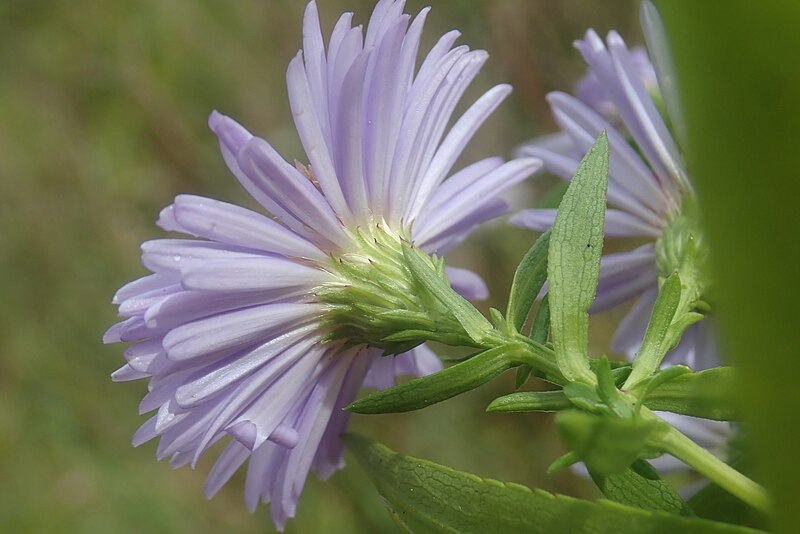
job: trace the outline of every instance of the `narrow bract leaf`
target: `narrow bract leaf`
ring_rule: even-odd
[[[541,344],[547,343],[549,337],[550,327],[550,308],[548,295],[546,294],[543,298],[538,309],[532,325],[530,336],[531,339]]]
[[[407,330],[399,330],[383,338],[383,341],[390,342],[414,341],[418,344],[425,341],[432,340],[455,346],[464,345],[468,345],[465,343],[460,343],[460,336],[445,332],[411,329]]]
[[[443,280],[439,273],[428,265],[421,255],[425,253],[404,244],[403,249],[403,255],[412,274],[421,287],[442,304],[453,315],[473,341],[481,344],[487,332],[492,330],[492,324],[466,300],[453,290],[448,283]]]
[[[493,324],[498,330],[505,331],[507,330],[507,324],[506,320],[498,309],[491,307],[489,310],[491,320]]]
[[[692,372],[689,367],[682,365],[675,365],[659,372],[643,383],[640,383],[640,387],[644,387],[644,391],[638,395],[638,401],[636,405],[636,413],[638,414],[643,403],[651,393],[661,386],[678,377]]]
[[[579,382],[574,382],[567,385],[563,388],[563,392],[570,402],[577,407],[590,412],[600,413],[606,408],[598,395],[595,387]]]
[[[487,350],[467,360],[439,372],[404,383],[369,395],[350,404],[346,409],[352,412],[365,414],[396,413],[417,410],[448,399],[482,385],[513,366],[517,363],[514,353],[520,349],[518,345],[508,345]]]
[[[646,460],[638,459],[622,473],[613,475],[603,476],[590,471],[593,480],[606,497],[614,501],[646,510],[658,511],[687,516],[695,516],[692,510],[674,488],[665,482],[651,465]]]
[[[520,392],[511,394],[495,399],[486,409],[487,412],[507,413],[537,411],[553,412],[574,407],[572,403],[560,389],[555,391],[533,392]]]
[[[533,321],[530,335],[530,339],[542,345],[546,344],[548,340],[550,327],[550,315],[548,294],[544,295]],[[518,389],[526,382],[532,372],[532,368],[527,365],[522,365],[517,370],[515,381],[515,387]]]
[[[526,254],[517,268],[513,280],[508,303],[506,318],[509,325],[519,331],[524,324],[529,312],[547,277],[547,261],[550,236],[550,230],[539,237],[531,248]]]
[[[611,372],[614,382],[618,386],[622,386],[630,374],[631,369],[630,365],[623,362],[610,362],[612,368]],[[615,364],[620,364],[621,363],[622,365],[615,367]]]
[[[588,356],[588,310],[595,297],[599,273],[600,258],[602,253],[608,176],[609,152],[607,136],[604,131],[582,161],[560,205],[551,233],[548,260],[548,272],[551,325],[556,358],[564,377],[570,381],[580,380],[591,384],[595,376],[589,371]]]
[[[672,324],[668,330],[664,346],[667,347],[667,351],[675,347],[680,341],[684,331],[690,326],[705,318],[703,314],[695,312],[687,312],[674,319]]]
[[[632,364],[632,372],[626,383],[626,388],[633,388],[636,384],[649,377],[658,370],[663,359],[670,347],[666,344],[670,341],[667,335],[680,302],[681,292],[681,282],[677,271],[667,278],[661,285],[641,347]]]
[[[680,414],[722,421],[739,421],[738,404],[736,394],[735,370],[730,367],[720,367],[695,373],[683,374],[659,386],[649,393],[644,401],[644,405],[653,410],[667,411]]]
[[[348,447],[368,474],[398,523],[404,529],[418,534],[435,533],[572,534],[614,534],[631,532],[649,534],[678,532],[682,534],[755,534],[761,531],[700,519],[647,511],[607,501],[593,502],[531,489],[520,485],[481,478],[424,460],[397,454],[384,446],[354,435],[345,435],[344,439]]]
[[[596,374],[598,383],[596,387],[597,393],[600,398],[607,407],[616,415],[623,418],[629,418],[633,413],[633,407],[625,398],[617,388],[611,369],[609,361],[605,355],[596,363]]]
[[[547,474],[552,474],[580,462],[580,458],[574,453],[570,451],[556,459],[547,469]]]

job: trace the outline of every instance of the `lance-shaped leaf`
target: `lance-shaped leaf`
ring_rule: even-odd
[[[397,454],[384,446],[353,435],[344,436],[346,444],[367,472],[401,528],[413,533],[463,533],[546,534],[559,533],[584,534],[616,534],[622,532],[649,534],[677,532],[684,534],[755,534],[762,531],[699,519],[648,511],[607,501],[592,502],[530,489],[524,486],[481,478],[424,460]]]
[[[608,177],[609,151],[607,136],[604,131],[583,159],[561,203],[551,232],[548,262],[549,295],[552,333],[556,358],[563,375],[569,381],[594,382],[594,376],[589,369],[588,358],[588,310],[595,297],[599,273],[600,259],[602,253]]]
[[[506,345],[484,351],[460,363],[436,373],[415,379],[369,395],[350,404],[346,409],[352,412],[366,414],[397,413],[417,410],[448,399],[478,387],[519,363],[519,358],[516,354],[521,350],[521,345]]]
[[[658,410],[722,421],[732,421],[739,420],[737,408],[738,404],[736,393],[735,370],[730,367],[720,367],[694,373],[682,374],[660,385],[646,395],[644,405],[653,410]]]
[[[659,511],[688,516],[696,515],[675,489],[664,481],[657,472],[646,460],[638,459],[623,473],[604,476],[590,470],[591,477],[606,497],[617,502],[646,510]]]
[[[664,425],[656,420],[632,419],[621,419],[614,417],[593,416],[576,410],[560,412],[556,419],[559,430],[564,440],[572,451],[586,464],[590,471],[602,476],[622,473],[648,449],[648,439]]]
[[[538,411],[552,412],[574,407],[573,403],[569,400],[562,390],[554,390],[556,391],[533,392],[521,392],[510,394],[496,399],[486,408],[486,412],[507,413]]]
[[[681,293],[681,282],[677,271],[667,278],[660,287],[659,291],[643,341],[642,345],[633,362],[631,374],[626,382],[625,388],[630,389],[652,375],[658,370],[663,359],[670,347],[667,334],[671,325],[680,301]]]
[[[530,338],[538,343],[543,344],[547,343],[549,337],[550,327],[550,314],[549,299],[546,293],[541,302],[531,327]]]
[[[510,293],[506,317],[508,324],[518,331],[523,327],[532,305],[543,286],[547,276],[547,262],[550,234],[549,230],[539,237],[518,266],[514,276]]]
[[[481,344],[484,340],[487,333],[493,329],[491,323],[466,300],[453,290],[447,282],[425,260],[422,252],[403,243],[403,254],[409,269],[422,290],[428,293],[455,317],[469,337],[477,344]]]

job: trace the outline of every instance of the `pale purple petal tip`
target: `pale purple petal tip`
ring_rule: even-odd
[[[444,367],[440,358],[428,346],[423,344],[406,353],[398,355],[395,362],[396,371],[398,375],[404,374],[421,377],[441,371]]]
[[[210,114],[208,122],[210,128],[217,136],[222,144],[234,155],[238,153],[253,137],[247,130],[231,118],[220,113],[215,110]]]
[[[250,421],[241,421],[225,429],[227,433],[228,433],[236,439],[246,447],[252,451],[255,447],[256,440],[258,435],[258,431],[256,425]]]

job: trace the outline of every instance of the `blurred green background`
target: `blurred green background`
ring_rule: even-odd
[[[109,300],[118,286],[145,273],[139,262],[139,242],[160,234],[153,220],[175,194],[189,192],[254,206],[225,167],[205,118],[215,107],[271,141],[287,159],[303,158],[287,104],[283,72],[299,45],[304,1],[272,0],[209,1],[188,0],[94,1],[3,0],[0,6],[0,416],[0,529],[5,532],[272,532],[266,507],[251,515],[244,507],[240,475],[208,503],[201,488],[212,459],[210,454],[195,472],[154,462],[154,442],[133,450],[129,437],[144,419],[135,413],[146,383],[112,384],[107,375],[123,363],[121,346],[102,346],[101,334],[117,318]],[[554,89],[569,90],[584,68],[571,43],[589,27],[620,30],[630,44],[641,41],[635,1],[451,0],[434,3],[424,39],[428,45],[450,28],[461,29],[463,43],[488,50],[492,57],[468,97],[502,81],[514,84],[515,92],[467,149],[464,162],[493,154],[508,155],[519,142],[554,129],[543,95]],[[490,477],[579,496],[596,497],[591,485],[566,471],[549,478],[543,471],[563,451],[547,415],[488,415],[482,410],[491,399],[512,389],[513,377],[507,377],[457,400],[411,414],[380,417],[354,417],[352,428],[404,452]],[[353,465],[324,484],[311,477],[288,532],[378,532],[393,529],[380,500],[359,468]],[[514,266],[535,237],[529,232],[491,224],[450,256],[450,264],[474,268],[489,281],[493,295],[489,304],[502,307]],[[373,1],[319,0],[325,33],[342,11],[351,10],[365,24]],[[594,352],[602,352],[621,310],[593,319]],[[518,207],[530,206],[551,180],[543,176],[513,196]],[[407,11],[415,13],[429,2],[409,1]]]

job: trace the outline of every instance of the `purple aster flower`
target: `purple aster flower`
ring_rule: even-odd
[[[649,43],[657,59],[655,69],[642,51],[630,50],[616,31],[609,32],[606,43],[591,29],[575,45],[589,66],[589,73],[579,84],[577,98],[559,91],[549,94],[548,99],[561,132],[521,148],[520,154],[541,158],[547,170],[564,179],[571,179],[582,157],[603,130],[607,130],[610,146],[610,169],[605,233],[607,237],[636,238],[649,242],[631,251],[606,255],[602,258],[599,283],[592,311],[602,311],[639,298],[623,320],[612,341],[613,350],[633,358],[640,348],[657,294],[659,277],[667,276],[679,268],[686,246],[703,247],[702,234],[698,227],[695,196],[679,146],[672,134],[672,128],[682,129],[682,125],[668,51],[659,17],[653,5],[646,1],[642,7],[642,18]],[[710,319],[689,327],[679,344],[665,358],[664,365],[685,364],[697,371],[721,365]],[[730,424],[676,417],[670,420],[709,448],[718,448],[725,440]],[[531,209],[516,214],[511,220],[512,224],[541,231],[548,229],[554,221],[556,209]],[[662,97],[668,114],[661,110]],[[661,467],[672,466],[665,458]]]
[[[510,92],[509,85],[495,86],[478,99],[448,130],[448,123],[460,98],[487,58],[487,53],[453,45],[459,34],[455,30],[441,37],[417,68],[417,54],[428,8],[413,19],[403,12],[404,1],[380,0],[365,31],[352,25],[350,12],[340,17],[325,47],[314,2],[309,3],[304,16],[303,49],[291,62],[286,77],[294,120],[310,166],[288,164],[266,140],[254,136],[230,118],[215,112],[208,119],[230,171],[270,215],[207,198],[181,194],[161,213],[158,223],[165,230],[195,236],[189,239],[159,239],[142,244],[142,263],[153,273],[123,286],[113,298],[125,320],[107,330],[105,342],[134,342],[125,352],[127,363],[111,376],[118,381],[149,378],[149,391],[140,404],[140,413],[158,410],[134,435],[134,446],[158,437],[157,457],[176,467],[195,463],[216,441],[229,440],[207,478],[206,493],[211,498],[247,460],[245,499],[251,510],[261,501],[271,503],[272,520],[280,530],[294,513],[310,469],[323,479],[344,465],[341,435],[349,417],[341,408],[354,400],[361,385],[383,388],[393,385],[398,374],[426,375],[442,368],[436,356],[423,345],[401,349],[381,345],[381,311],[413,310],[417,302],[402,265],[401,242],[409,242],[429,253],[446,251],[466,238],[478,225],[507,211],[508,206],[497,196],[535,171],[541,163],[532,157],[507,162],[490,157],[452,173],[453,165],[477,129]],[[447,269],[452,286],[470,298],[486,297],[486,287],[476,274],[461,269]]]

